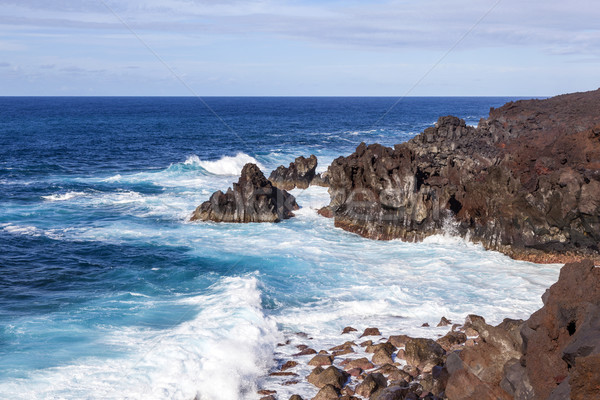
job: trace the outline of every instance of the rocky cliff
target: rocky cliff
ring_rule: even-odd
[[[293,211],[299,208],[293,196],[287,192],[276,187],[269,181],[265,177],[258,167],[254,164],[248,163],[243,168],[238,182],[233,184],[233,188],[229,188],[225,194],[220,190],[212,194],[209,200],[198,206],[191,217],[191,221],[235,222],[239,223],[258,222],[275,222],[292,217]]]
[[[408,142],[390,148],[375,144],[367,146],[363,142],[351,156],[337,158],[328,169],[331,203],[321,213],[335,218],[335,225],[369,238],[419,240],[429,235],[442,232],[449,223],[460,234],[482,243],[486,248],[501,251],[515,258],[544,262],[564,262],[589,257],[599,260],[600,226],[600,89],[592,92],[569,94],[548,99],[511,102],[497,109],[491,109],[489,119],[482,119],[477,127],[466,126],[463,120],[450,116],[440,118],[436,124]]]
[[[295,188],[305,189],[312,185],[326,186],[326,179],[319,174],[316,173],[316,168],[318,163],[316,155],[311,155],[310,157],[306,158],[302,156],[298,157],[286,167],[282,165],[280,166],[271,173],[269,179],[275,186],[283,190],[291,190]]]

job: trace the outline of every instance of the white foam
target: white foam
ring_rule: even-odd
[[[185,161],[183,165],[198,165],[208,172],[217,175],[240,175],[243,166],[248,163],[254,163],[262,170],[265,168],[252,156],[240,152],[235,157],[227,156],[222,156],[219,160],[209,161],[203,161],[196,155],[189,156]]]
[[[83,196],[87,194],[84,192],[70,191],[62,194],[56,194],[44,196],[41,197],[44,199],[50,201],[66,201],[76,197]]]
[[[74,364],[32,372],[27,378],[0,382],[0,397],[18,399],[45,398],[128,399],[177,399],[228,400],[256,398],[256,383],[261,373],[270,366],[275,343],[280,339],[274,322],[263,314],[257,280],[254,276],[225,278],[205,294],[181,300],[180,303],[196,306],[200,310],[192,320],[178,324],[170,329],[154,330],[131,328],[105,332],[97,339],[108,349],[119,349],[123,357],[104,359],[88,358]]]

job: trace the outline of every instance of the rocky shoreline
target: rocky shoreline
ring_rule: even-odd
[[[438,326],[448,326],[449,332],[436,340],[410,337],[399,333],[384,336],[375,326],[360,331],[350,326],[340,332],[340,344],[327,349],[314,349],[310,346],[312,338],[307,333],[298,333],[277,346],[294,346],[297,352],[288,359],[281,359],[269,375],[283,378],[281,385],[291,387],[305,381],[314,386],[314,400],[354,399],[387,400],[447,399],[452,400],[513,399],[524,400],[597,399],[600,395],[600,308],[600,270],[591,260],[567,264],[561,270],[559,280],[546,291],[542,298],[544,306],[525,321],[508,319],[496,326],[488,325],[482,316],[469,315],[463,324],[453,324],[442,316]],[[262,400],[281,400],[277,393],[277,386],[261,388],[258,393]],[[313,368],[309,374],[301,375],[301,366]],[[298,395],[292,395],[289,400],[309,400]]]
[[[287,167],[281,166],[272,172],[267,180],[255,164],[246,165],[239,182],[225,193],[217,191],[193,213],[191,220],[222,222],[277,222],[291,217],[298,204],[286,190],[316,185],[329,187],[330,204],[319,211],[322,216],[334,219],[335,226],[368,238],[383,240],[396,239],[419,241],[430,235],[442,233],[450,222],[457,234],[514,258],[541,263],[565,263],[587,258],[600,261],[600,109],[600,90],[564,95],[542,100],[526,100],[509,103],[497,109],[491,109],[489,117],[480,121],[477,127],[467,126],[463,120],[451,116],[441,117],[435,125],[407,142],[390,148],[377,144],[360,144],[353,154],[335,159],[322,176],[316,173],[317,160],[315,156],[299,157]]]

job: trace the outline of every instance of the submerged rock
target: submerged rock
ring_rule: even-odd
[[[238,223],[263,222],[277,222],[294,216],[293,211],[299,209],[294,197],[289,193],[274,186],[265,177],[256,164],[248,163],[243,168],[238,182],[233,184],[233,188],[229,188],[225,194],[219,190],[212,195],[209,200],[201,204],[192,214],[191,221],[233,222]]]

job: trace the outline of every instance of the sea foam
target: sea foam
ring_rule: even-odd
[[[244,153],[238,153],[235,157],[228,156],[224,156],[217,160],[211,161],[203,161],[196,155],[191,155],[185,160],[184,165],[196,165],[201,167],[209,173],[217,175],[239,175],[244,165],[248,163],[252,163],[257,164],[260,169],[264,171],[264,167],[253,157]]]

